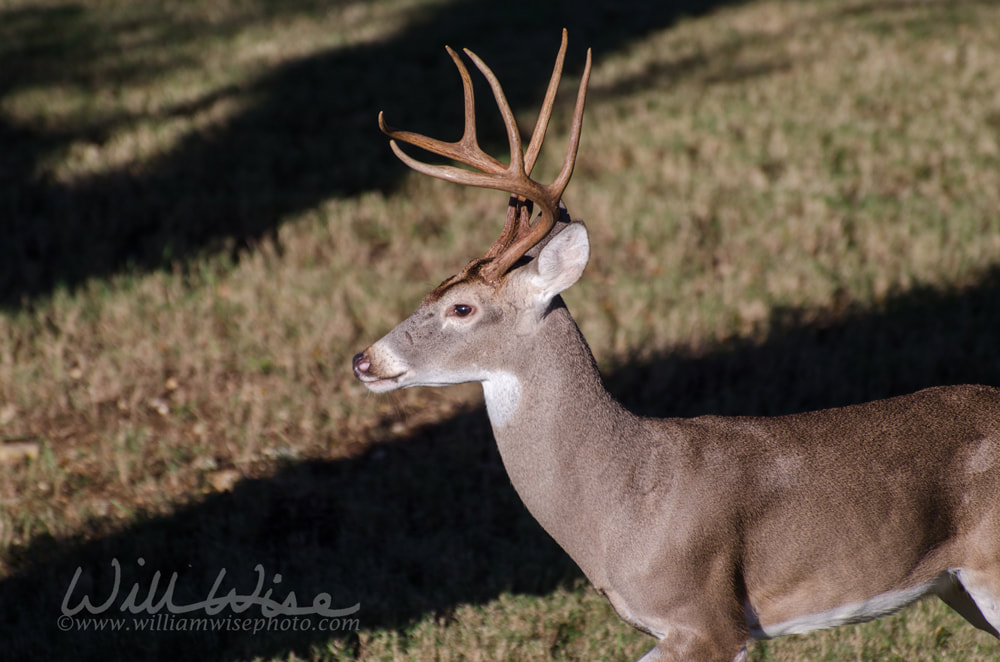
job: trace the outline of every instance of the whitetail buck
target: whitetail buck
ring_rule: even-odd
[[[642,660],[725,662],[745,659],[748,638],[768,638],[872,619],[891,613],[926,595],[937,595],[975,626],[1000,638],[1000,389],[983,386],[947,386],[866,404],[773,418],[704,416],[692,419],[652,419],[630,414],[606,392],[589,348],[559,295],[580,277],[590,256],[586,226],[571,219],[560,201],[574,166],[591,63],[589,51],[574,112],[567,155],[556,181],[545,186],[529,178],[552,110],[566,48],[566,32],[531,141],[524,152],[516,123],[496,77],[476,55],[465,51],[489,82],[506,125],[512,161],[506,165],[481,150],[477,143],[472,84],[460,57],[449,48],[464,86],[465,130],[460,141],[448,143],[388,127],[380,114],[379,122],[397,156],[415,170],[458,183],[504,190],[512,195],[503,232],[488,252],[428,294],[415,313],[353,360],[354,375],[373,392],[480,381],[496,441],[510,480],[530,512],[568,553],[624,620],[660,641]],[[399,140],[470,166],[473,170],[421,163],[401,151]],[[531,224],[532,203],[540,208],[540,219]]]

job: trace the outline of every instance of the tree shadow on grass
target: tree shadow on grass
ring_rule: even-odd
[[[1000,268],[994,267],[983,275],[974,287],[956,290],[921,286],[888,298],[875,313],[858,307],[840,311],[830,320],[811,312],[792,308],[772,311],[769,336],[762,342],[739,340],[721,344],[716,350],[696,357],[675,353],[639,363],[618,366],[608,380],[609,389],[633,411],[654,416],[693,416],[710,413],[729,415],[778,415],[852,404],[904,394],[936,385],[972,383],[1000,385]]]
[[[33,540],[14,561],[18,571],[0,583],[0,625],[5,635],[5,659],[176,659],[197,650],[199,659],[241,659],[295,654],[308,658],[313,647],[349,658],[363,654],[363,641],[353,632],[109,632],[59,631],[60,606],[76,568],[83,568],[70,607],[87,594],[98,605],[110,596],[114,580],[112,558],[122,565],[121,589],[113,610],[94,617],[108,623],[135,582],[141,604],[157,570],[163,575],[157,595],[161,597],[170,573],[177,572],[176,605],[204,601],[222,569],[227,573],[217,594],[253,594],[261,564],[264,584],[279,602],[292,591],[305,606],[320,592],[330,593],[333,608],[361,604],[356,616],[362,628],[396,630],[405,649],[407,625],[430,614],[446,621],[457,606],[486,603],[504,592],[544,595],[581,577],[577,568],[525,512],[502,469],[484,413],[476,409],[419,431],[410,437],[377,444],[361,456],[344,460],[291,463],[268,478],[242,481],[230,493],[210,495],[166,517],[151,517],[115,534],[92,541]],[[611,390],[635,411],[654,415],[786,413],[896,395],[931,385],[966,382],[1000,384],[1000,359],[996,331],[1000,326],[1000,271],[987,273],[975,287],[952,291],[918,289],[888,300],[879,311],[846,311],[829,321],[808,321],[803,311],[778,311],[773,333],[760,343],[731,342],[701,356],[667,355],[613,369],[607,380]],[[238,618],[260,618],[255,607]],[[134,630],[138,621],[129,617],[123,622]],[[227,609],[212,622],[234,615]]]
[[[0,215],[5,221],[0,250],[0,307],[21,307],[61,285],[73,288],[88,278],[163,267],[227,246],[234,252],[273,232],[288,215],[314,207],[327,198],[395,187],[406,169],[393,158],[375,124],[377,110],[386,109],[394,122],[435,135],[450,136],[461,126],[461,88],[442,45],[473,46],[498,72],[515,107],[524,102],[535,108],[546,84],[562,26],[572,34],[566,72],[579,73],[585,46],[593,46],[597,58],[674,22],[679,16],[703,14],[725,3],[721,0],[688,0],[677,2],[604,0],[581,7],[566,0],[554,2],[458,0],[434,5],[411,19],[405,28],[385,40],[322,52],[280,65],[242,88],[217,90],[202,99],[142,115],[31,124],[0,114]],[[326,6],[311,0],[275,3],[256,1],[245,19],[203,26],[154,7],[108,15],[76,5],[0,11],[0,57],[4,62],[0,98],[27,88],[55,85],[92,87],[107,94],[118,83],[143,80],[184,65],[193,69],[200,42],[242,30],[254,22],[285,13],[313,14]],[[142,121],[190,116],[225,100],[242,108],[235,116],[210,130],[193,132],[167,153],[139,166],[129,164],[62,183],[39,175],[41,164],[76,142],[101,146],[114,139],[115,131]],[[483,129],[487,144],[504,144],[495,122]]]
[[[310,605],[319,592],[330,593],[332,609],[361,605],[355,617],[362,628],[405,629],[409,622],[432,613],[444,618],[459,604],[482,604],[504,592],[544,594],[579,575],[574,565],[523,509],[502,468],[484,414],[473,410],[400,441],[376,445],[359,457],[338,461],[312,461],[290,464],[268,479],[243,480],[229,493],[211,495],[169,517],[153,517],[112,536],[88,542],[36,540],[23,553],[24,571],[0,583],[0,627],[5,633],[5,659],[181,659],[194,649],[199,659],[244,659],[297,653],[309,659],[309,646],[321,646],[332,638],[332,647],[348,658],[361,653],[355,632],[136,632],[141,623],[126,617],[126,632],[82,632],[75,623],[70,631],[60,631],[61,604],[77,567],[84,568],[68,605],[77,607],[85,594],[97,605],[111,597],[116,576],[111,559],[117,559],[122,568],[119,595],[111,610],[95,616],[83,611],[75,616],[97,622],[123,617],[119,607],[136,581],[140,587],[137,603],[148,595],[154,571],[163,573],[155,599],[162,597],[171,573],[178,573],[174,603],[179,605],[205,601],[221,570],[226,570],[218,597],[235,588],[240,595],[253,595],[261,565],[265,586],[280,603],[293,591],[300,606]],[[257,607],[238,615],[226,607],[215,621],[262,618]],[[177,618],[168,627],[194,627]],[[185,616],[206,618],[203,608]],[[333,627],[351,629],[347,619]],[[320,618],[308,618],[318,628]],[[296,627],[288,618],[284,627]]]

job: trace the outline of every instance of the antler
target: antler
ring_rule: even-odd
[[[391,138],[390,145],[395,154],[409,167],[424,174],[461,184],[507,191],[512,194],[504,229],[484,257],[489,260],[481,273],[489,282],[498,282],[512,265],[551,231],[559,212],[559,203],[573,172],[582,128],[582,119],[591,66],[591,53],[588,48],[586,63],[578,93],[566,156],[559,174],[551,184],[543,185],[531,179],[530,175],[540,150],[549,121],[562,71],[567,42],[567,31],[563,29],[561,44],[542,106],[526,152],[522,152],[522,142],[515,119],[499,82],[488,66],[467,48],[463,50],[488,81],[505,124],[511,155],[510,163],[506,165],[482,150],[477,141],[473,88],[468,71],[460,58],[450,47],[446,48],[461,75],[464,93],[465,123],[463,135],[457,142],[446,142],[415,133],[391,128],[384,121],[383,113],[379,113],[379,128]],[[426,164],[411,157],[396,143],[397,139],[435,154],[449,158],[476,169],[472,171],[452,166]],[[542,215],[534,225],[530,224],[531,202],[539,206]]]

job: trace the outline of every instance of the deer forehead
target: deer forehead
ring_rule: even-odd
[[[484,308],[495,308],[499,313],[506,309],[522,308],[528,300],[528,290],[520,269],[508,273],[498,284],[491,284],[475,276],[469,276],[464,278],[452,277],[425,297],[420,308],[437,311],[445,311],[458,304],[475,305]]]

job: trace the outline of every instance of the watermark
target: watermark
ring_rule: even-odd
[[[222,593],[227,570],[221,569],[204,599],[188,602],[178,602],[175,597],[179,575],[173,571],[161,593],[160,587],[162,575],[157,569],[146,587],[136,582],[122,595],[122,568],[116,557],[111,562],[114,573],[114,582],[106,596],[95,597],[85,593],[78,595],[77,587],[83,571],[81,566],[77,568],[64,595],[57,624],[61,631],[154,632],[245,632],[251,634],[270,632],[331,632],[359,630],[359,603],[344,607],[334,607],[330,593],[320,592],[313,596],[310,602],[301,604],[293,590],[279,598],[274,595],[282,581],[280,572],[271,576],[271,586],[265,589],[267,574],[260,563],[253,567],[257,577],[255,589],[251,593],[241,594],[233,587]],[[145,566],[145,560],[140,557],[136,565]]]
[[[171,614],[157,614],[156,616],[136,617],[105,616],[89,617],[60,616],[57,620],[57,627],[64,632],[106,632],[110,633],[135,632],[163,633],[168,632],[241,632],[253,635],[271,632],[309,632],[332,633],[357,631],[361,626],[358,618],[286,617],[207,617],[175,616]]]

